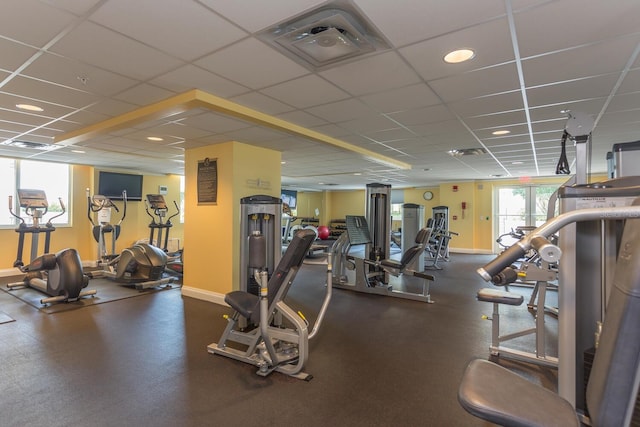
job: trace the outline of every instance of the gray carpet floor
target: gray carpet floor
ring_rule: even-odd
[[[314,426],[484,426],[489,425],[468,415],[457,403],[457,389],[466,364],[474,358],[489,358],[490,323],[481,319],[482,314],[491,314],[490,304],[476,302],[475,292],[486,285],[474,272],[492,257],[454,254],[443,270],[433,272],[436,280],[431,289],[434,305],[336,289],[322,329],[310,344],[310,356],[305,370],[315,377],[308,383],[275,373],[265,378],[255,375],[255,367],[206,352],[206,345],[218,341],[226,323],[222,316],[230,310],[214,304],[181,296],[180,290],[158,292],[48,315],[4,292],[0,292],[0,311],[16,321],[0,324],[0,358],[2,362],[0,416],[1,426],[256,426],[279,425]],[[322,267],[303,265],[286,301],[313,322],[321,302],[325,277]],[[551,389],[555,383],[555,372],[535,366],[510,362],[503,363]],[[507,328],[533,321],[525,305],[506,309],[502,320]]]

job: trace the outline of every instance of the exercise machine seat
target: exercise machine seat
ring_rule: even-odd
[[[377,265],[385,269],[397,270],[398,274],[402,273],[407,266],[412,264],[415,259],[422,254],[431,236],[431,229],[426,227],[421,229],[420,229],[415,238],[415,245],[405,250],[401,257],[400,261],[389,259],[384,259],[378,262]],[[392,270],[391,273],[396,274]]]
[[[268,304],[270,308],[280,289],[292,268],[299,268],[303,261],[316,236],[315,232],[310,229],[300,229],[295,234],[293,239],[275,269],[268,282]],[[260,298],[253,294],[243,291],[233,291],[225,295],[225,302],[230,305],[233,309],[249,320],[253,323],[259,323],[260,317]],[[283,300],[285,295],[279,296]]]
[[[592,426],[629,426],[634,409],[640,380],[640,274],[640,219],[627,219],[623,233],[610,296],[597,350],[586,389],[586,403]],[[460,405],[470,413],[491,422],[509,426],[570,425],[579,425],[575,419],[569,416],[571,405],[559,396],[526,381],[513,372],[486,361],[472,361],[465,373],[458,394]],[[554,424],[555,419],[561,420]],[[633,205],[640,204],[638,200]]]
[[[459,393],[459,400],[463,408],[473,415],[496,424],[506,426],[531,426],[562,427],[581,426],[571,404],[554,393],[533,383],[509,370],[495,363],[486,360],[476,359],[469,364],[464,374]],[[539,408],[534,412],[531,408]]]

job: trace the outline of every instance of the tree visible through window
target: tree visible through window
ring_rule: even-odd
[[[499,187],[496,193],[496,201],[497,211],[495,228],[498,232],[496,239],[500,236],[510,232],[521,226],[540,226],[546,221],[547,217],[548,202],[551,195],[557,190],[557,186],[541,186]],[[500,250],[496,244],[495,251]]]
[[[0,189],[7,197],[12,194],[14,212],[19,213],[30,224],[31,220],[25,214],[23,209],[18,210],[17,188],[45,190],[49,205],[48,212],[44,219],[45,221],[61,212],[62,208],[59,199],[61,199],[67,211],[52,222],[57,225],[69,225],[70,175],[70,166],[66,164],[42,162],[26,160],[0,159]],[[16,226],[18,221],[9,214],[8,208],[0,210],[0,226]]]

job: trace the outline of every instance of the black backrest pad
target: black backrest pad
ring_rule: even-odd
[[[268,294],[269,306],[271,304],[291,269],[300,267],[310,248],[316,236],[315,232],[309,229],[301,229],[296,232],[288,247],[274,271],[268,283]]]
[[[372,241],[367,221],[364,216],[358,216],[346,215],[345,220],[345,224],[346,226],[350,244],[353,245],[359,245],[372,243]]]
[[[603,328],[587,388],[587,406],[594,425],[611,426],[624,425],[625,414],[633,410],[639,379],[638,372],[640,365],[640,219],[628,219],[625,225],[614,275],[614,284],[607,307]]]
[[[420,229],[416,236],[415,241],[416,244],[419,244],[426,245],[430,238],[431,233],[431,229],[427,227],[423,227],[425,228]]]
[[[424,250],[424,246],[420,245],[416,245],[411,247],[404,252],[401,258],[400,263],[402,266],[403,269],[405,266],[413,261],[413,259],[420,255]]]

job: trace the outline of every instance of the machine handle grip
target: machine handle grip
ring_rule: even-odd
[[[493,277],[508,267],[514,262],[525,255],[526,251],[521,246],[516,243],[507,249],[498,256],[483,267],[477,269],[477,273],[486,281],[491,281]]]
[[[62,209],[63,213],[66,212],[66,207],[61,197],[58,198],[59,202],[59,203]]]
[[[494,285],[499,286],[505,286],[518,280],[518,274],[516,270],[512,267],[507,267],[498,274],[493,276],[491,281]]]
[[[13,209],[13,199],[12,195],[10,195],[8,196],[8,200],[9,210],[12,211]]]
[[[530,239],[531,246],[540,256],[543,260],[550,263],[554,263],[558,262],[561,257],[562,253],[561,249],[557,246],[553,244],[546,238],[542,236],[536,236]]]

